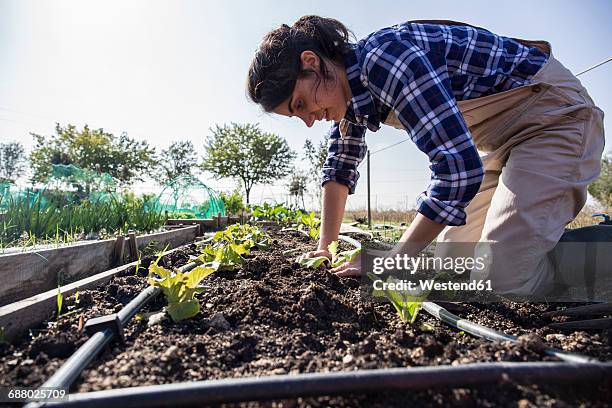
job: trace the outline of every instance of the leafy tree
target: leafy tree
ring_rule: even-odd
[[[0,143],[0,182],[5,181],[14,182],[25,172],[25,151],[22,145],[16,142],[12,142],[10,143]]]
[[[239,214],[242,210],[246,209],[241,192],[239,187],[238,187],[230,193],[221,192],[220,196],[224,203],[225,209],[229,214],[234,215]]]
[[[329,136],[327,136],[316,146],[310,139],[306,139],[304,145],[304,154],[309,165],[308,172],[311,180],[315,186],[315,191],[320,202],[322,192],[321,183],[321,173],[328,154],[328,146]]]
[[[193,176],[194,172],[197,168],[198,164],[197,155],[194,145],[191,141],[178,141],[172,143],[168,148],[163,150],[159,159],[157,172],[160,183],[165,184],[181,176]]]
[[[216,178],[230,177],[240,180],[245,190],[246,196],[246,203],[249,204],[250,193],[254,184],[267,184],[284,177],[288,171],[296,154],[290,149],[285,139],[275,134],[262,132],[257,124],[238,124],[234,123],[230,125],[216,126],[206,144],[206,154],[202,165],[202,169],[213,173]]]
[[[35,141],[35,147],[30,156],[31,164],[33,168],[33,181],[45,181],[51,174],[53,164],[72,164],[82,169],[104,173],[108,173],[122,185],[128,185],[138,180],[143,180],[143,176],[151,171],[155,164],[155,149],[150,147],[147,142],[133,140],[124,132],[118,137],[101,129],[90,129],[86,124],[81,131],[71,124],[63,127],[57,122],[55,135],[47,136],[31,133]]]
[[[598,179],[589,185],[588,189],[589,193],[601,203],[609,207],[612,207],[612,154],[608,154],[606,157],[602,158],[601,167],[601,173]]]
[[[294,168],[292,172],[292,175],[287,186],[288,187],[290,196],[294,198],[294,202],[298,207],[301,199],[301,208],[305,208],[304,199],[304,195],[307,189],[307,183],[308,179],[307,175],[299,173],[299,171]]]

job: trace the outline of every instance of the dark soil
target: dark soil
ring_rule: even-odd
[[[401,322],[390,304],[370,301],[360,294],[358,279],[338,277],[326,271],[306,270],[282,255],[282,250],[299,249],[293,256],[314,248],[314,243],[298,233],[276,232],[270,251],[252,251],[241,271],[215,273],[205,280],[206,289],[199,297],[203,312],[192,319],[177,324],[167,319],[150,326],[145,318],[132,320],[125,328],[125,344],[115,343],[81,375],[72,392],[83,392],[114,388],[199,380],[412,366],[422,366],[497,361],[532,361],[555,360],[539,351],[542,344],[607,360],[611,360],[612,350],[609,332],[556,332],[546,326],[553,320],[541,316],[543,312],[558,309],[559,304],[525,304],[509,302],[460,304],[459,316],[512,334],[532,336],[522,346],[481,340],[447,326],[423,312],[412,327]],[[88,318],[116,312],[146,287],[145,270],[130,269],[104,286],[81,293],[77,313],[50,322],[35,333],[35,339],[26,338],[16,345],[0,344],[0,385],[36,386],[42,384],[88,337],[79,329]],[[521,385],[508,382],[486,387],[368,395],[335,396],[249,404],[245,406],[455,406],[607,406],[612,399],[612,383],[588,384],[578,378],[570,387]],[[196,251],[193,246],[164,259],[165,266],[181,266]],[[162,310],[166,300],[160,295],[142,311],[143,315]]]

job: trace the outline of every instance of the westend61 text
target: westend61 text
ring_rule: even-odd
[[[433,290],[440,291],[446,291],[450,290],[459,291],[484,291],[482,290],[492,291],[491,280],[480,280],[468,282],[454,282],[450,281],[444,282],[437,282],[433,280],[420,280],[417,286],[417,282],[404,280],[390,281],[386,282],[380,279],[378,279],[373,282],[373,289],[378,290],[385,291],[389,290],[394,291],[412,291],[418,289],[429,292]]]
[[[409,271],[412,275],[420,268],[428,270],[452,270],[457,273],[461,274],[468,270],[477,269],[484,269],[484,258],[480,257],[473,258],[471,257],[447,257],[443,258],[437,257],[427,257],[423,256],[417,257],[410,257],[406,254],[397,254],[393,257],[373,257],[373,270],[374,274],[381,274],[386,271],[397,271],[402,270]]]

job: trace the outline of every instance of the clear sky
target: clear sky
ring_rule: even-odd
[[[309,129],[297,118],[276,117],[263,113],[245,97],[246,70],[262,36],[282,23],[291,24],[304,13],[338,18],[352,29],[358,38],[380,28],[411,19],[452,19],[484,27],[498,34],[528,39],[543,39],[552,43],[554,55],[575,73],[612,56],[612,1],[539,0],[535,1],[333,1],[264,1],[110,0],[100,1],[78,0],[0,0],[0,141],[20,141],[29,149],[32,145],[31,132],[52,134],[55,122],[101,127],[117,134],[124,132],[162,149],[174,140],[191,140],[202,155],[204,142],[213,125],[231,122],[259,122],[263,130],[280,134],[300,153],[306,137],[320,141],[330,124],[320,123]],[[427,187],[429,174],[427,158],[410,141],[372,156],[373,203],[381,207],[413,207],[416,195]],[[612,111],[612,62],[580,77],[597,104],[607,113]],[[368,134],[367,141],[372,151],[407,138],[406,132],[384,127],[380,132]],[[287,191],[282,182],[275,186],[255,189],[252,198],[282,200]],[[356,193],[349,201],[349,208],[363,207],[365,202],[365,168]],[[204,177],[214,188],[227,189],[233,186],[232,180],[214,181]],[[608,131],[606,152],[611,150],[610,113],[605,122]]]

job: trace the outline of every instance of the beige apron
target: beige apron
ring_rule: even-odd
[[[579,212],[586,202],[588,184],[597,178],[600,172],[600,161],[604,146],[603,113],[594,103],[578,79],[552,56],[551,47],[547,42],[514,39],[525,45],[538,48],[549,55],[548,61],[532,79],[530,84],[493,95],[457,102],[485,166],[485,177],[478,193],[466,208],[467,222],[464,226],[445,228],[438,238],[437,256],[485,256],[487,261],[484,269],[471,271],[471,279],[490,279],[495,292],[527,295],[547,293],[554,284],[554,268],[547,255],[558,242],[566,226]],[[400,129],[404,129],[392,110],[384,123]],[[444,20],[422,20],[413,22],[455,25],[468,25]],[[471,245],[452,246],[452,242],[475,243]]]

